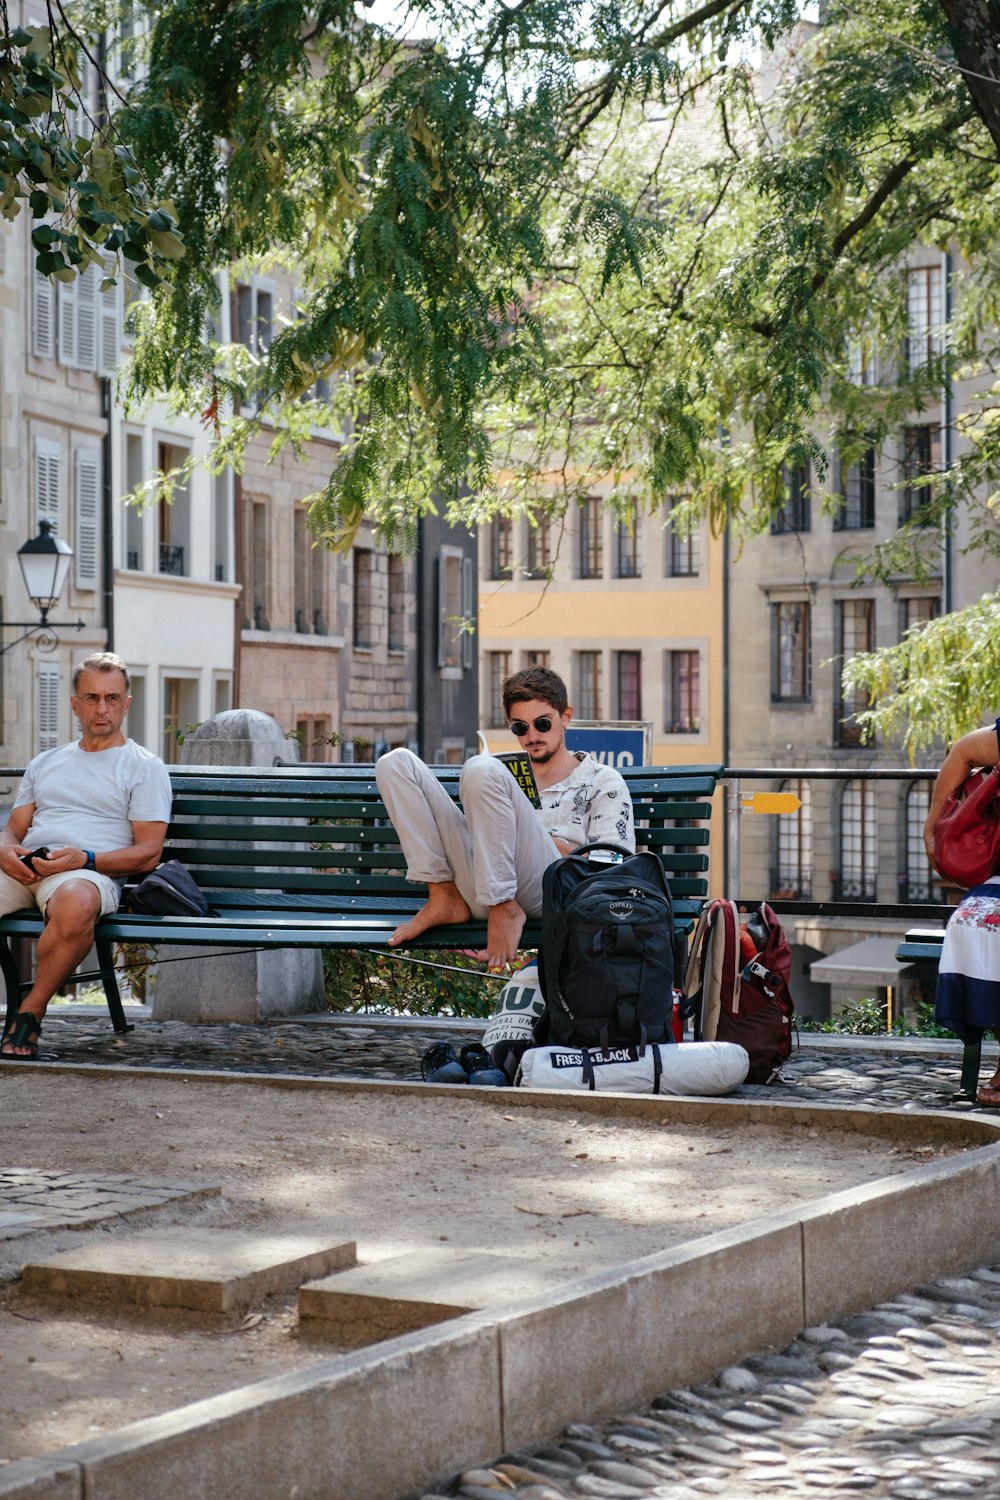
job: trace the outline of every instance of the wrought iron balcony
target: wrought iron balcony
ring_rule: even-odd
[[[159,548],[159,572],[175,576],[185,576],[185,548],[179,545],[160,543]]]

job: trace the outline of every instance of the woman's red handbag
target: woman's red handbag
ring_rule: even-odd
[[[934,862],[943,878],[967,889],[981,884],[1000,870],[1000,763],[990,769],[973,772],[955,793],[949,796],[934,828]]]

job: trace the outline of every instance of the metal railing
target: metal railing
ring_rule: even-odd
[[[776,880],[777,873],[769,857],[766,864],[769,892],[755,891],[750,898],[742,895],[741,823],[746,782],[893,782],[902,784],[933,781],[937,773],[934,769],[891,767],[725,767],[721,783],[724,789],[726,818],[724,891],[738,894],[736,900],[760,900],[764,894],[777,914],[788,915],[889,919],[909,923],[931,920],[945,922],[953,907],[945,899],[945,890],[928,865],[927,877],[915,882],[908,870],[896,868],[895,883],[901,899],[894,901],[877,900],[877,886],[867,872],[830,872],[830,896],[826,899],[814,899],[822,884],[813,871],[806,891],[802,880],[783,885]]]

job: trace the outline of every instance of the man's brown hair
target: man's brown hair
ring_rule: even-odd
[[[557,713],[562,714],[568,707],[568,696],[565,684],[559,675],[546,667],[532,667],[512,674],[505,679],[502,686],[502,698],[505,715],[510,718],[512,705],[516,703],[538,700],[550,705]]]

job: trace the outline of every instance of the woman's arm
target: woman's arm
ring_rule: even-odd
[[[969,733],[958,739],[944,760],[934,783],[928,815],[924,827],[924,842],[928,857],[933,865],[934,829],[947,798],[961,786],[974,769],[996,765],[1000,759],[1000,744],[996,728],[982,728]]]

